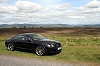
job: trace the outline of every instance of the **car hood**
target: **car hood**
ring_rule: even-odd
[[[58,41],[49,39],[41,39],[40,42],[49,43],[60,43]]]

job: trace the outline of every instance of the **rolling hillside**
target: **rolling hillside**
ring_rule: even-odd
[[[92,25],[93,24],[87,25],[76,25],[62,24],[2,24],[1,23],[0,28],[63,28],[76,27],[81,27],[85,28],[83,27],[92,28],[100,28],[100,24],[96,24]]]

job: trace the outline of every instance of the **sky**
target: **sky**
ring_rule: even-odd
[[[68,24],[72,25],[83,24],[100,24],[100,0],[0,0],[0,24]]]

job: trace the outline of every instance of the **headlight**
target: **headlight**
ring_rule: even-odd
[[[51,45],[49,44],[45,44],[48,46],[46,47],[51,47]]]
[[[55,44],[53,43],[52,42],[51,47],[55,47]]]
[[[50,48],[51,47],[55,47],[55,44],[53,43],[49,44],[46,44],[46,46]]]

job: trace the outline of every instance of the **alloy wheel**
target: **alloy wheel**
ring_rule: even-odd
[[[36,54],[39,56],[43,56],[45,53],[45,51],[43,47],[42,46],[38,46],[36,49]]]
[[[13,51],[14,49],[14,47],[13,43],[9,43],[7,48],[9,51]]]

